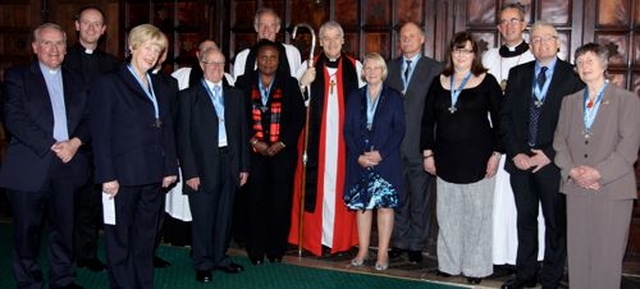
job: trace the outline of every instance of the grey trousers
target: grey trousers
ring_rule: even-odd
[[[437,251],[439,270],[452,275],[462,274],[468,277],[485,277],[493,274],[492,249],[492,212],[495,177],[488,179],[483,179],[477,182],[469,184],[459,184],[449,183],[438,177],[437,182],[437,220],[439,228]]]

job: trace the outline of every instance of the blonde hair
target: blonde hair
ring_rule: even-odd
[[[136,49],[144,43],[151,40],[151,44],[156,45],[162,50],[166,49],[168,44],[165,35],[156,26],[149,24],[143,24],[135,27],[130,31],[128,39],[128,43],[130,48],[134,50]]]
[[[388,70],[385,59],[378,53],[376,52],[371,52],[367,54],[366,54],[364,58],[363,69],[364,71],[364,65],[365,67],[367,62],[370,62],[381,68],[382,72],[382,81],[386,80],[388,74]],[[361,74],[361,79],[366,82],[366,78],[364,73]]]

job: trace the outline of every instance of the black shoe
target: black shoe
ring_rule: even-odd
[[[470,284],[476,285],[481,283],[482,279],[482,278],[471,277],[467,277],[467,282]]]
[[[534,280],[522,280],[517,278],[513,278],[508,280],[501,286],[501,289],[516,289],[527,288],[531,288],[535,287],[537,282]]]
[[[30,273],[31,278],[35,281],[39,282],[43,282],[44,278],[43,277],[42,271],[37,270],[39,271],[34,271]]]
[[[93,272],[100,272],[104,270],[105,270],[105,264],[100,261],[100,260],[96,258],[92,258],[90,259],[86,259],[78,260],[77,263],[77,267],[82,268],[84,267]]]
[[[196,271],[196,279],[198,282],[207,283],[212,281],[212,275],[210,270],[204,270],[200,271]]]
[[[153,267],[156,268],[166,268],[172,265],[171,264],[171,263],[157,256],[154,256],[153,259]]]
[[[74,282],[71,283],[65,286],[61,287],[52,287],[52,289],[84,289],[84,287],[79,285]]]
[[[272,263],[282,263],[282,261],[283,257],[281,256],[279,257],[268,257],[269,261]]]
[[[396,259],[400,257],[405,250],[396,247],[392,247],[388,252],[388,257],[391,259]]]
[[[253,265],[260,265],[264,263],[264,259],[262,258],[251,258],[250,256],[250,260]]]
[[[440,271],[441,270],[437,270],[435,273],[437,276],[447,278],[451,277],[452,275],[448,273]]]
[[[221,266],[217,267],[217,269],[231,274],[239,273],[245,270],[243,266],[233,262],[230,262],[229,264],[225,266]]]
[[[421,263],[423,259],[422,253],[421,251],[417,251],[409,250],[408,252],[409,260],[410,262],[415,263]]]

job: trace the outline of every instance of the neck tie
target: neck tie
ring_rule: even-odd
[[[534,93],[532,95],[532,100],[530,106],[529,132],[529,140],[528,142],[531,147],[535,146],[537,141],[538,125],[541,112],[541,107],[539,107],[534,103],[538,100]],[[536,84],[541,92],[543,87],[546,80],[546,75],[547,67],[543,66],[540,71],[536,79]]]
[[[269,95],[269,88],[266,87],[262,89],[261,99],[264,106],[266,106],[268,101]]]
[[[404,76],[407,83],[409,82],[409,76],[411,68],[411,60],[406,60],[406,68],[404,72]]]
[[[543,87],[545,82],[546,82],[546,74],[547,68],[546,66],[542,66],[537,78],[537,85],[540,90],[542,90]]]

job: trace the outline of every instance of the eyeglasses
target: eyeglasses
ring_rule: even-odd
[[[220,62],[212,61],[202,61],[200,62],[206,65],[222,66],[226,63],[224,61]]]
[[[455,48],[452,52],[452,54],[459,55],[470,55],[470,54],[474,53],[474,51],[470,49],[465,49]]]
[[[531,40],[532,45],[534,43],[536,44],[544,42],[547,43],[553,41],[557,39],[557,36],[546,36],[542,37],[533,37]]]
[[[509,19],[501,19],[498,24],[501,26],[505,26],[509,24],[515,25],[520,23],[524,21],[524,19],[516,18],[511,18]]]

